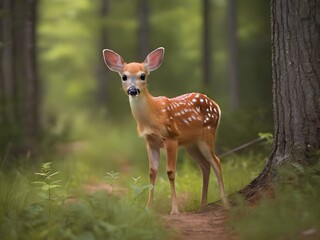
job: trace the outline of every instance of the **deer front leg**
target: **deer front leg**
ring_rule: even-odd
[[[157,174],[158,170],[159,161],[160,155],[160,147],[152,145],[148,143],[147,144],[147,148],[149,164],[149,172],[150,180],[151,188],[150,186],[148,201],[146,207],[149,208],[152,206],[154,197],[154,187]]]
[[[175,188],[175,177],[176,165],[178,146],[178,142],[174,140],[166,140],[164,145],[165,145],[167,161],[167,174],[170,181],[171,193],[172,206],[170,214],[175,214],[179,213],[177,200]]]

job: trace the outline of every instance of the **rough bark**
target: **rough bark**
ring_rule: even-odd
[[[233,111],[239,108],[240,103],[239,88],[238,63],[238,53],[237,30],[237,19],[236,4],[236,0],[228,0],[227,20],[228,26],[228,67],[229,83],[230,103],[230,107]]]
[[[258,188],[264,185],[270,177],[275,176],[280,165],[293,163],[310,164],[319,159],[318,157],[320,146],[320,37],[320,1],[314,0],[292,0],[294,1],[284,0],[281,1],[271,0],[272,46],[273,100],[274,122],[275,128],[273,149],[266,166],[258,177],[246,188],[241,192],[248,194],[248,192],[253,193],[252,189]]]
[[[211,48],[210,27],[210,0],[203,0],[203,47],[203,60],[202,64],[203,68],[203,81],[204,85],[208,85],[210,83],[212,76],[212,69],[211,52]]]

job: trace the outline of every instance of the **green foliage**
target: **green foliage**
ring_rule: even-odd
[[[62,186],[56,183],[58,183],[62,181],[60,180],[53,180],[54,176],[55,176],[60,173],[58,172],[52,172],[51,166],[52,162],[45,162],[47,163],[43,163],[41,168],[41,172],[36,172],[35,175],[39,175],[44,180],[42,181],[35,181],[32,183],[40,185],[40,188],[41,190],[50,192],[51,189],[53,189],[61,187]]]
[[[130,185],[131,191],[132,189],[131,197],[130,195],[131,200],[134,204],[138,204],[138,201],[143,202],[145,202],[146,198],[143,197],[145,197],[147,192],[148,192],[150,188],[155,187],[150,184],[144,184],[139,181],[141,177],[140,176],[138,177],[132,177],[133,182],[134,183]]]
[[[19,176],[15,176],[9,181],[5,181],[9,178],[8,174],[1,174],[1,189],[0,202],[1,206],[0,225],[0,233],[1,239],[111,239],[166,239],[169,235],[160,221],[156,220],[155,216],[150,212],[143,209],[132,203],[132,199],[124,197],[117,197],[109,194],[104,191],[98,191],[91,194],[87,193],[82,193],[78,194],[74,191],[68,193],[69,197],[63,201],[58,201],[59,193],[52,190],[68,187],[62,185],[62,182],[56,179],[58,173],[63,175],[64,172],[53,171],[51,162],[43,163],[40,171],[35,174],[40,177],[42,181],[33,182],[33,184],[39,185],[39,194],[34,194],[36,190],[24,182],[29,182],[27,176],[22,183]],[[109,172],[112,179],[117,179],[119,173]],[[16,190],[20,190],[27,185],[26,192],[16,192]],[[28,193],[33,194],[32,199],[27,197]],[[40,193],[46,193],[45,198]],[[9,189],[14,185],[15,189]],[[11,185],[12,179],[15,183]]]
[[[13,216],[23,209],[28,206],[31,196],[30,198],[29,192],[31,188],[27,176],[23,175],[19,172],[14,172],[9,174],[4,172],[0,171],[0,222],[3,217],[9,216]]]
[[[60,205],[64,203],[65,197],[63,193],[64,192],[54,192],[54,188],[55,189],[63,187],[59,183],[62,181],[59,179],[55,180],[56,176],[56,175],[60,173],[59,171],[53,172],[52,171],[52,167],[51,169],[52,162],[47,162],[42,164],[40,173],[39,171],[34,174],[40,176],[40,177],[42,181],[33,181],[32,183],[39,186],[38,188],[47,194],[39,194],[47,203],[49,215],[51,214],[52,210],[52,204],[55,203]]]
[[[254,207],[241,205],[233,210],[231,216],[231,223],[236,230],[240,233],[243,239],[315,239],[319,237],[320,222],[319,217],[320,207],[319,202],[320,194],[319,190],[320,186],[320,165],[318,161],[317,165],[310,167],[305,167],[296,164],[282,168],[279,174],[280,184],[275,188],[274,197],[266,197]]]
[[[107,172],[105,178],[108,179],[109,182],[111,183],[112,191],[114,191],[114,184],[116,180],[117,179],[118,179],[119,172],[118,172],[110,171],[112,172]]]
[[[272,143],[274,139],[273,138],[273,134],[271,133],[259,133],[258,135],[260,139],[264,139],[269,143],[271,144]]]
[[[68,203],[55,210],[50,217],[42,204],[33,204],[23,211],[15,218],[3,218],[0,224],[0,231],[1,235],[5,239],[120,239],[165,239],[168,235],[165,231],[161,223],[155,219],[151,213],[126,203],[118,198],[107,194],[103,192],[98,192],[86,197],[77,199],[72,203]]]

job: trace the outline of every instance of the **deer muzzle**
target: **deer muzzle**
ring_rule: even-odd
[[[134,86],[132,86],[127,90],[127,94],[131,96],[136,96],[140,94],[140,90]]]

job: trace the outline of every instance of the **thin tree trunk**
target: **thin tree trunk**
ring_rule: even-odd
[[[14,108],[13,106],[14,102],[14,90],[13,67],[13,61],[12,57],[13,53],[12,45],[13,41],[12,24],[12,19],[13,3],[9,0],[3,0],[1,5],[1,9],[3,9],[3,12],[6,13],[6,17],[2,16],[1,19],[1,40],[2,46],[0,50],[1,56],[1,91],[2,89],[1,97],[3,101],[1,103],[2,114],[1,118],[2,118],[4,122],[14,122],[16,118]]]
[[[211,58],[211,48],[210,27],[210,0],[203,0],[203,51],[203,63],[202,61],[203,69],[203,81],[204,85],[208,85],[210,83],[212,76],[212,67],[213,69]]]
[[[291,1],[287,0],[278,1],[272,0],[271,5],[272,38],[273,92],[274,119],[275,125],[274,140],[273,149],[266,166],[258,177],[241,192],[247,195],[252,195],[256,189],[264,185],[270,177],[272,178],[277,175],[277,171],[281,165],[293,163],[310,164],[319,159],[320,139],[320,40],[320,33],[319,29],[320,23],[320,2],[316,0],[305,1],[295,0]]]
[[[238,53],[237,30],[237,19],[236,4],[236,0],[228,0],[227,23],[228,21],[228,48],[229,52],[228,61],[229,86],[230,98],[230,107],[233,111],[239,108],[240,104],[239,88],[238,61]]]
[[[103,61],[99,61],[99,63],[97,67],[97,102],[100,107],[105,108],[107,101],[107,85],[108,75],[109,75],[105,68]],[[101,0],[100,13],[100,17],[101,21],[99,44],[98,43],[99,48],[99,52],[100,51],[108,46],[107,32],[107,28],[105,24],[107,16],[108,16],[109,8],[109,0]],[[98,59],[102,59],[101,57]]]
[[[147,0],[139,0],[138,7],[138,12],[137,10],[139,21],[138,32],[138,59],[142,62],[149,52],[150,50],[149,29],[149,15],[150,17],[149,1]]]
[[[37,71],[36,54],[36,31],[37,13],[36,15],[37,0],[27,0],[27,5],[25,9],[26,13],[26,18],[24,22],[24,28],[25,38],[24,42],[25,46],[24,51],[24,65],[25,69],[24,82],[25,82],[24,89],[25,102],[24,103],[24,122],[25,140],[25,144],[27,148],[33,150],[36,148],[39,131],[39,84]]]

